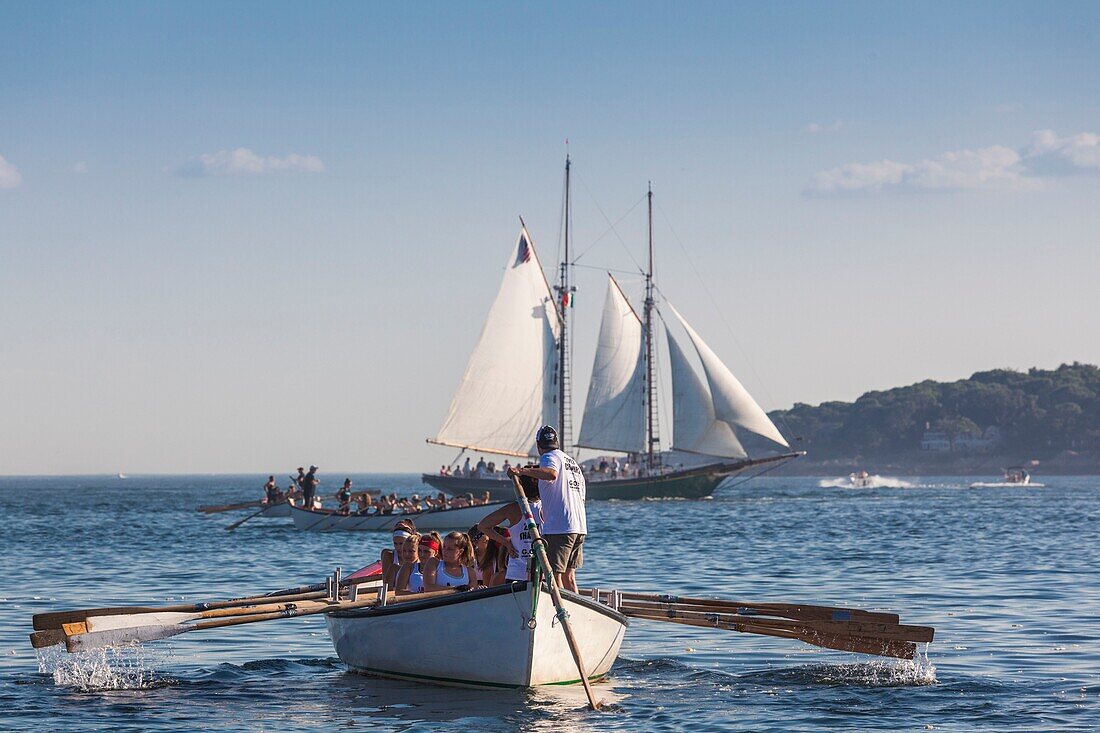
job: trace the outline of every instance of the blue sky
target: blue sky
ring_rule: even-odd
[[[839,398],[928,378],[954,379],[981,369],[1100,361],[1099,233],[1100,229],[1100,7],[1086,3],[870,3],[515,5],[5,3],[0,9],[0,263],[1,395],[9,415],[0,428],[0,474],[105,471],[276,471],[310,461],[339,470],[417,470],[444,462],[451,454],[424,444],[444,415],[523,215],[546,262],[556,253],[565,138],[574,157],[576,236],[587,266],[625,268],[644,251],[642,207],[604,234],[653,184],[658,204],[658,269],[662,289],[767,408]],[[578,269],[577,392],[583,395],[604,287],[598,269]]]

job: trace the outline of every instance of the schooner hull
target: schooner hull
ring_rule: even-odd
[[[296,529],[308,531],[390,531],[401,519],[410,519],[415,523],[418,530],[466,530],[475,525],[485,516],[504,505],[504,501],[476,506],[427,511],[416,513],[361,516],[308,510],[297,507],[290,508],[290,514]]]
[[[703,498],[711,495],[724,480],[750,467],[797,457],[803,453],[792,453],[768,458],[736,462],[711,464],[667,473],[659,476],[599,480],[591,474],[586,477],[586,499],[591,500],[629,500],[659,498]],[[422,481],[437,490],[452,494],[473,493],[476,497],[488,491],[492,500],[505,500],[515,495],[510,479],[483,479],[423,474]]]
[[[545,588],[539,592],[533,630],[526,622],[533,606],[533,586],[529,582],[513,584],[437,598],[332,614],[327,618],[330,635],[339,658],[354,671],[373,675],[442,685],[481,688],[515,688],[579,684],[580,679],[550,597]],[[590,680],[606,676],[617,657],[627,625],[626,617],[591,599],[566,592],[561,593]]]

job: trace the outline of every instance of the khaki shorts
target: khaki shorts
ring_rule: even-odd
[[[571,533],[569,534],[550,534],[543,536],[547,543],[547,553],[552,568],[555,573],[562,574],[571,569],[578,569],[582,567],[583,561],[583,545],[585,538],[584,534]]]

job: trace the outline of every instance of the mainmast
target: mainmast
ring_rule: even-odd
[[[569,280],[571,224],[571,201],[570,178],[571,161],[567,152],[565,167],[564,202],[563,210],[564,222],[563,226],[564,242],[563,260],[560,264],[560,275],[559,284],[555,288],[558,294],[558,311],[560,315],[560,329],[558,367],[559,442],[562,450],[568,452],[571,446],[571,431],[570,352],[568,336],[568,315],[575,286],[571,286]]]
[[[654,287],[653,282],[653,197],[651,182],[647,193],[648,209],[648,267],[645,277],[644,319],[646,362],[646,408],[647,422],[646,431],[647,467],[651,469],[659,466],[660,441],[658,431],[657,394],[654,335],[653,330]]]

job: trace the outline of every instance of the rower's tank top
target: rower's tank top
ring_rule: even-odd
[[[521,517],[520,522],[515,526],[509,528],[511,544],[520,557],[509,557],[507,566],[506,581],[521,581],[530,579],[530,570],[532,554],[532,540],[531,533],[524,529],[526,519]],[[537,526],[541,526],[541,502],[537,501],[529,503]]]
[[[437,566],[436,575],[436,584],[448,587],[453,587],[466,586],[470,585],[470,580],[468,571],[466,567],[462,565],[461,574],[458,576],[452,576],[446,572],[445,564],[441,561]]]
[[[415,593],[424,592],[424,579],[422,571],[422,564],[417,561],[412,567],[408,582],[408,590]]]

